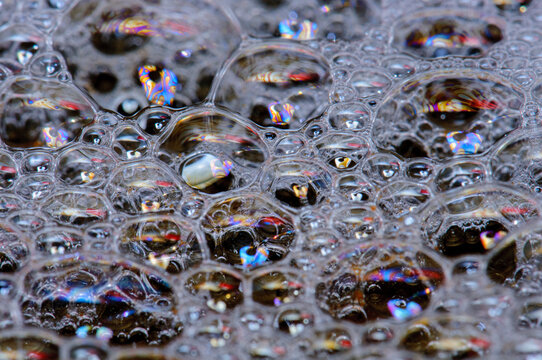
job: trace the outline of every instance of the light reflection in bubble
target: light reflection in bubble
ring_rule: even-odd
[[[289,72],[269,71],[255,74],[248,77],[245,81],[250,82],[256,82],[268,84],[272,84],[285,85],[306,82],[316,82],[320,80],[320,74],[316,72]]]
[[[172,105],[176,89],[178,82],[177,77],[171,70],[165,69],[159,69],[153,65],[145,65],[138,68],[139,79],[145,92],[147,98],[151,103],[159,105]],[[159,80],[157,83],[152,77],[151,74],[153,72],[158,72]]]
[[[131,221],[123,227],[119,235],[119,249],[122,253],[131,255],[137,258],[143,259],[152,265],[163,269],[170,273],[178,273],[198,264],[202,261],[202,252],[196,235],[190,225],[176,218],[167,216],[146,216],[140,218],[136,221]]]
[[[47,127],[42,129],[42,135],[44,139],[44,143],[51,148],[58,148],[62,147],[68,143],[68,139],[69,135],[67,131],[63,129],[55,129],[51,127]]]
[[[98,27],[97,32],[102,33],[111,33],[127,35],[154,36],[164,37],[174,35],[186,35],[194,33],[195,29],[189,26],[170,20],[163,20],[162,22],[158,22],[152,19],[141,17],[130,17],[123,19],[119,15],[119,18],[106,21]]]
[[[494,5],[501,10],[510,11],[517,11],[521,13],[525,13],[526,12],[529,5],[532,1],[533,0],[493,0]]]
[[[428,256],[413,247],[398,243],[386,245],[376,242],[354,247],[347,251],[340,254],[328,264],[331,268],[338,267],[327,281],[320,283],[316,286],[317,300],[321,308],[336,319],[343,319],[358,323],[391,317],[403,321],[420,314],[422,310],[428,307],[432,295],[444,280],[444,272],[440,265]]]
[[[483,141],[481,136],[476,133],[465,133],[461,131],[455,131],[447,134],[446,139],[449,145],[451,150],[454,154],[461,155],[469,155],[476,154],[479,150]]]
[[[250,46],[239,52],[228,65],[224,75],[220,80],[214,83],[210,98],[218,103],[238,112],[259,125],[277,127],[288,129],[298,129],[309,119],[316,115],[329,102],[328,88],[331,82],[328,63],[310,48],[298,44],[279,42]],[[284,106],[288,102],[295,110],[295,115],[291,111],[292,120],[286,124],[283,120],[278,124],[271,120],[269,104],[277,102]]]
[[[269,254],[268,250],[264,247],[257,247],[254,255],[249,255],[248,251],[254,248],[250,246],[244,246],[239,251],[241,259],[242,266],[246,268],[254,266],[259,266],[264,264],[269,258]]]
[[[396,152],[405,157],[431,157],[443,159],[456,155],[473,155],[485,151],[500,139],[520,126],[520,109],[524,101],[524,97],[515,86],[503,79],[467,70],[460,71],[439,71],[423,75],[408,81],[387,96],[378,112],[373,131],[377,145]]]
[[[495,185],[479,185],[477,186],[470,186],[445,193],[435,198],[431,204],[425,209],[422,218],[422,233],[426,244],[448,257],[455,257],[470,254],[486,254],[494,247],[498,247],[507,233],[517,228],[522,224],[538,216],[540,212],[539,204],[526,194]]]
[[[268,107],[272,122],[278,125],[288,124],[291,120],[293,116],[294,112],[294,108],[291,104],[287,103],[282,104],[278,102],[274,102],[270,104],[269,103]]]
[[[278,28],[279,32],[283,38],[289,39],[300,40],[311,40],[316,38],[316,34],[318,29],[318,25],[310,20],[306,20],[300,21],[296,19],[288,19],[280,22]]]
[[[477,319],[464,316],[424,318],[414,322],[407,328],[401,340],[401,346],[411,351],[417,352],[435,358],[461,358],[482,357],[487,354],[491,347],[493,346],[490,335],[486,329],[486,325],[481,321]]]
[[[494,19],[489,19],[480,14],[479,16],[473,15],[466,16],[462,13],[450,11],[445,13],[436,11],[428,12],[409,16],[396,25],[394,43],[405,50],[421,57],[430,58],[442,57],[451,55],[472,56],[477,56],[487,52],[490,47],[504,39],[502,24]]]
[[[0,105],[0,138],[8,145],[15,148],[31,148],[38,147],[58,149],[64,147],[76,139],[85,127],[92,123],[94,115],[93,103],[80,91],[69,84],[52,81],[46,81],[35,78],[21,77],[11,83],[8,91],[4,90],[1,96],[2,105]]]
[[[136,267],[125,261],[113,261],[76,255],[59,259],[53,263],[43,263],[41,266],[27,272],[24,284],[24,294],[25,300],[21,305],[27,321],[38,321],[35,325],[53,330],[65,335],[76,335],[77,329],[82,336],[86,325],[92,325],[91,330],[86,334],[98,336],[111,332],[110,343],[117,344],[131,344],[141,342],[153,343],[157,345],[166,343],[179,334],[181,327],[179,320],[171,316],[171,312],[176,312],[176,299],[172,288],[166,278],[142,268],[140,264]],[[44,318],[35,317],[31,314],[43,312],[52,303],[56,304],[57,309],[53,316],[56,320],[50,321]],[[152,326],[156,329],[148,332],[143,337],[136,329],[141,326]],[[148,317],[147,313],[153,313],[152,318]]]
[[[0,358],[8,360],[29,359],[52,360],[56,360],[60,358],[60,340],[53,337],[48,334],[34,330],[27,329],[23,332],[12,332],[8,331],[4,332],[0,338]]]
[[[212,309],[220,313],[238,306],[242,304],[244,299],[242,284],[242,280],[237,276],[224,271],[220,271],[216,268],[213,270],[206,270],[200,271],[189,277],[184,286],[191,294],[199,297],[205,300],[207,306]]]
[[[7,327],[23,327],[16,356],[47,359],[46,347],[25,354],[31,326],[61,333],[60,358],[166,360],[177,358],[235,360],[249,358],[391,358],[500,356],[499,336],[517,325],[515,295],[539,302],[542,236],[535,231],[520,239],[510,235],[526,221],[539,215],[538,194],[542,192],[542,171],[538,100],[542,33],[531,25],[542,21],[538,3],[521,16],[530,1],[467,0],[406,2],[399,0],[182,0],[182,4],[160,0],[129,0],[123,4],[98,0],[9,0],[0,2],[0,18],[13,18],[0,29],[0,101],[0,215],[27,239],[0,228],[0,295],[6,304],[0,314],[0,353]],[[459,312],[489,316],[497,334],[468,332],[458,320],[447,328],[433,316],[449,311],[453,322]],[[533,191],[524,193],[490,191],[478,192],[469,187],[496,180]],[[530,322],[511,342],[522,347],[527,328],[541,325],[539,307],[524,314]],[[23,28],[41,24],[46,36],[31,37]],[[3,280],[10,280],[15,287],[4,294]],[[9,31],[11,22],[30,21]],[[182,332],[180,342],[163,346]],[[20,76],[39,73],[45,80]],[[99,253],[105,260],[87,261]],[[541,347],[530,344],[533,355]]]
[[[217,192],[223,187],[229,187],[228,183],[232,180],[230,176],[232,168],[234,167],[233,162],[229,160],[222,160],[213,155],[204,153],[196,156],[188,160],[182,167],[181,176],[186,183],[191,187],[207,193],[212,193]]]
[[[218,202],[209,209],[202,222],[202,227],[204,231],[212,259],[230,264],[244,269],[251,270],[258,267],[268,265],[280,260],[288,254],[295,238],[295,233],[291,217],[281,209],[270,203],[255,196],[245,196],[226,199]]]
[[[388,301],[387,305],[389,310],[393,317],[399,320],[405,320],[415,316],[422,312],[422,308],[419,304],[414,301],[409,301],[393,299],[393,300]]]

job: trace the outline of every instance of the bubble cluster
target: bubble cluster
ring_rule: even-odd
[[[212,360],[287,359],[539,359],[542,352],[542,110],[542,6],[539,1],[499,0],[371,0],[128,0],[9,0],[0,2],[0,302],[0,359],[208,359]]]

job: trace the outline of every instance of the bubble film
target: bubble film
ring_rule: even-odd
[[[0,316],[0,359],[89,360],[416,359],[541,359],[542,350],[542,31],[542,2],[533,0],[169,0],[4,0],[0,2]]]

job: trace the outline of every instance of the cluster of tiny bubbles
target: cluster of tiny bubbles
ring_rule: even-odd
[[[192,359],[230,360],[273,359],[542,359],[542,30],[542,4],[536,0],[133,0],[0,0],[0,304],[0,359],[151,360]]]

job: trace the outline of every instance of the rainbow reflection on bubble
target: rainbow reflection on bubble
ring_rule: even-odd
[[[68,101],[64,100],[57,101],[47,98],[30,98],[28,99],[23,99],[23,104],[26,106],[51,110],[59,110],[63,109],[68,110],[79,110],[83,108],[83,105]]]
[[[482,143],[482,138],[479,134],[470,132],[466,133],[462,131],[454,131],[446,134],[446,139],[449,145],[452,152],[457,155],[471,155],[477,153],[481,147]]]
[[[264,247],[260,246],[256,249],[256,254],[252,255],[247,254],[248,250],[254,248],[250,246],[243,246],[239,251],[240,256],[242,265],[245,268],[253,267],[263,265],[269,259],[269,254],[268,250]]]
[[[171,105],[173,102],[176,89],[178,82],[176,75],[171,71],[167,69],[161,69],[159,72],[160,79],[158,83],[151,79],[151,73],[158,71],[157,67],[153,65],[145,65],[138,68],[139,79],[145,92],[147,99],[152,103],[159,105]]]
[[[421,280],[442,280],[442,273],[437,269],[426,268],[418,269],[407,269],[399,267],[392,267],[394,268],[379,269],[366,274],[364,281],[376,281],[397,282],[414,283]]]
[[[420,47],[453,48],[456,48],[464,46],[481,46],[482,44],[479,38],[474,37],[470,37],[462,33],[452,32],[450,33],[445,33],[435,34],[431,36],[415,37],[409,38],[406,43],[408,46],[417,48]]]
[[[99,327],[99,328],[95,330],[95,335],[99,340],[106,341],[113,337],[113,333],[112,330],[106,327]],[[91,332],[92,331],[92,327],[88,325],[86,325],[79,327],[76,331],[76,336],[80,338],[87,338]]]
[[[160,22],[139,17],[130,17],[123,19],[116,19],[104,22],[98,29],[98,32],[103,33],[109,33],[129,35],[147,36],[155,36],[164,37],[169,34],[174,35],[184,35],[194,33],[193,29],[190,27],[173,21],[167,20]]]
[[[411,318],[421,313],[422,312],[422,308],[417,302],[413,301],[408,301],[400,299],[393,299],[389,301],[388,300],[387,305],[388,309],[394,318],[401,320],[406,320]]]
[[[272,122],[278,125],[283,125],[288,124],[292,120],[294,112],[294,108],[291,104],[287,103],[282,104],[279,102],[274,102],[269,104],[268,108]]]
[[[288,19],[280,22],[278,27],[282,38],[297,40],[311,40],[315,38],[318,28],[317,24],[308,20],[303,20],[301,23],[296,20],[292,20]]]
[[[480,234],[480,240],[483,246],[486,250],[492,249],[495,245],[507,235],[507,232],[501,230],[496,232],[492,231],[485,231]]]
[[[494,101],[489,101],[483,98],[483,95],[479,89],[469,89],[459,82],[457,82],[447,84],[444,94],[441,92],[435,92],[423,105],[423,112],[427,113],[438,112],[476,112],[482,110],[495,110],[500,106]],[[450,98],[450,94],[454,94],[454,98]]]
[[[304,72],[294,73],[275,71],[270,71],[268,72],[260,73],[250,76],[245,80],[248,82],[257,82],[269,84],[284,84],[302,82],[315,82],[319,80],[320,76],[316,73],[308,73]]]
[[[52,127],[46,127],[42,129],[41,134],[44,140],[44,142],[48,147],[53,148],[61,147],[67,144],[69,139],[69,135],[67,131],[63,129],[56,129]]]
[[[223,178],[227,177],[230,173],[233,167],[233,163],[232,162],[228,160],[222,161],[220,159],[214,158],[216,159],[212,159],[210,163],[209,163],[212,174],[213,177],[217,179]]]
[[[485,20],[467,19],[458,17],[435,18],[422,18],[417,24],[405,25],[411,29],[408,34],[402,41],[404,46],[425,57],[439,57],[451,55],[463,55],[468,56],[477,55],[485,51],[490,46],[502,40],[503,36],[502,31],[498,26]]]

